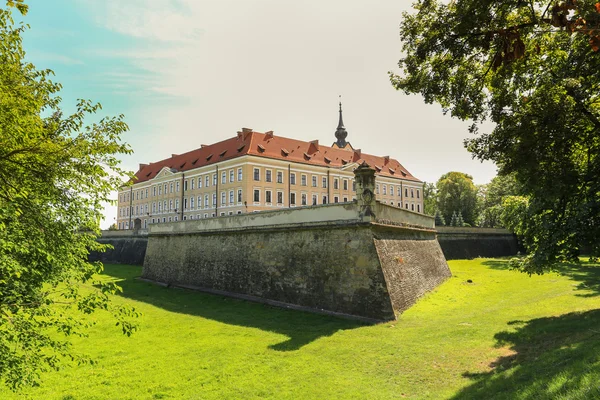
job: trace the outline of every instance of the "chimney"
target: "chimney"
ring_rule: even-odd
[[[139,166],[139,170],[142,170],[143,168],[148,166],[149,164],[140,163]]]
[[[361,149],[354,149],[354,153],[353,155],[352,162],[355,162],[361,159]]]
[[[390,156],[385,156],[383,157],[384,159],[384,165],[387,165],[388,164],[390,160]]]
[[[274,137],[274,132],[272,131],[267,131],[265,134],[265,138],[268,139],[270,139]]]

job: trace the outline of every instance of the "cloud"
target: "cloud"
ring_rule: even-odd
[[[180,0],[130,0],[126,1],[118,0],[105,0],[100,5],[96,2],[88,4],[96,11],[97,21],[106,28],[115,32],[129,36],[163,42],[190,43],[198,39],[204,31],[193,24],[193,13],[189,13],[188,1]]]
[[[83,65],[84,63],[83,61],[78,59],[67,56],[61,54],[44,52],[36,51],[32,51],[28,53],[28,54],[31,59],[37,62],[46,62],[59,63],[65,65]]]

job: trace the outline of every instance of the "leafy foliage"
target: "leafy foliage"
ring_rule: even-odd
[[[493,178],[489,184],[483,185],[479,188],[478,199],[479,203],[478,207],[479,209],[478,226],[496,228],[505,226],[502,222],[502,214],[504,210],[502,205],[505,198],[509,196],[518,196],[523,193],[521,186],[517,181],[513,173],[509,175],[499,175]]]
[[[443,216],[439,210],[436,210],[435,213],[435,225],[438,226],[445,226],[446,224],[445,220]]]
[[[423,190],[424,213],[428,215],[437,215],[437,190],[435,184],[425,182]]]
[[[461,212],[465,222],[474,225],[477,215],[477,189],[474,184],[472,176],[459,172],[448,172],[440,177],[436,184],[437,188],[437,205],[446,221],[451,220],[453,212]]]
[[[514,173],[523,190],[523,195],[529,196],[528,215],[523,231],[531,237],[524,239],[529,255],[521,260],[520,269],[532,273],[542,272],[558,262],[576,261],[580,246],[590,245],[594,255],[600,254],[600,175],[600,6],[597,0],[534,0],[522,1],[462,0],[452,1],[420,0],[415,4],[416,14],[405,13],[400,27],[404,56],[399,63],[402,73],[390,75],[393,86],[407,93],[420,93],[427,103],[437,102],[454,117],[473,121],[470,131],[476,136],[464,141],[467,147],[478,159],[495,161],[502,175]],[[488,133],[480,133],[481,123],[487,120],[494,123],[494,128]]]
[[[90,250],[101,251],[106,247],[96,242],[103,203],[109,200],[110,192],[121,184],[124,173],[119,167],[116,155],[130,152],[129,147],[119,141],[120,135],[128,129],[122,117],[104,118],[90,125],[85,125],[85,117],[97,112],[101,106],[80,100],[73,115],[63,116],[58,95],[61,85],[50,80],[52,70],[38,70],[24,59],[21,36],[26,26],[15,26],[9,8],[0,9],[0,139],[0,380],[14,389],[39,384],[40,371],[57,368],[65,361],[87,362],[86,358],[70,352],[68,336],[83,335],[86,324],[69,311],[73,309],[88,315],[98,308],[113,312],[123,332],[128,335],[136,329],[128,318],[137,314],[134,309],[110,306],[109,295],[120,290],[114,283],[98,283],[93,290],[80,288],[81,282],[95,283],[94,275],[102,271],[101,263],[88,263],[87,257]],[[14,0],[6,4],[23,12],[28,10],[21,0]]]

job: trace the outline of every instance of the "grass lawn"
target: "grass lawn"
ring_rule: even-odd
[[[101,313],[93,316],[98,322],[85,339],[74,339],[75,351],[91,355],[99,362],[95,366],[71,367],[45,375],[42,387],[15,394],[0,390],[1,399],[275,399],[587,399],[600,398],[600,265],[588,263],[564,268],[561,274],[554,273],[532,277],[509,270],[503,260],[478,259],[470,261],[449,261],[453,277],[399,317],[398,321],[373,325],[295,311],[284,310],[258,304],[178,289],[169,289],[136,280],[141,272],[141,267],[106,265],[106,278],[119,281],[125,292],[114,301],[132,304],[144,314],[140,319],[141,330],[130,337],[124,337],[109,316]]]

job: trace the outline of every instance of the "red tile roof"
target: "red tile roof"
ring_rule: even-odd
[[[422,182],[408,172],[398,161],[387,156],[381,157],[362,153],[360,149],[351,150],[319,145],[318,141],[306,142],[274,135],[272,132],[263,133],[255,132],[250,129],[244,128],[237,136],[211,145],[204,145],[200,148],[153,163],[147,164],[140,164],[140,169],[135,173],[136,183],[140,183],[154,178],[165,167],[178,171],[186,171],[223,161],[247,155],[287,161],[295,163],[341,168],[351,162],[361,163],[365,161],[372,167],[376,169],[378,175],[398,178],[418,182]]]

